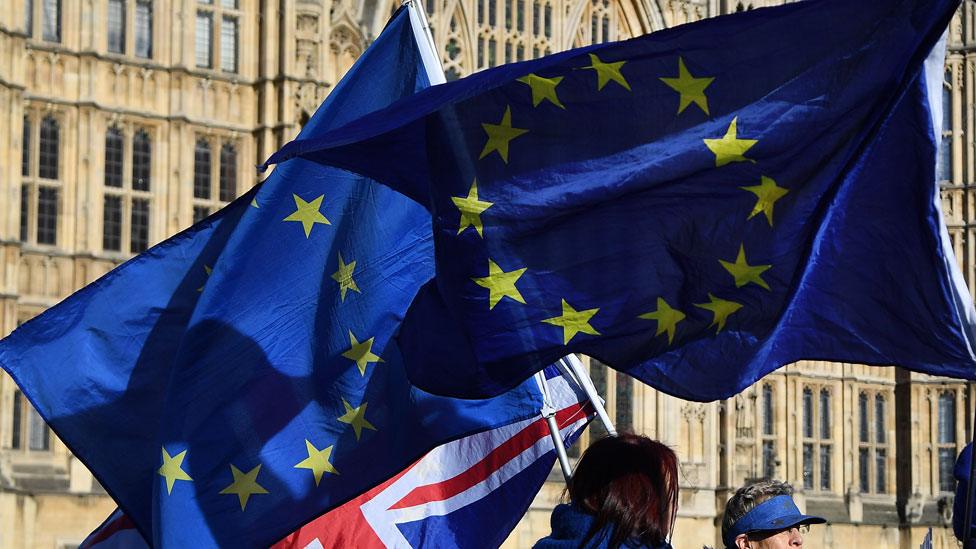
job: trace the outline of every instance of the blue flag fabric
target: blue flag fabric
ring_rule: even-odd
[[[908,367],[926,373],[973,379],[972,306],[948,246],[938,202],[933,119],[941,79],[924,78],[922,67],[958,5],[958,0],[811,0],[682,26],[624,42],[599,45],[492,70],[423,92],[321,137],[293,141],[271,158],[269,163],[296,156],[365,173],[422,203],[432,214],[437,274],[413,302],[400,333],[409,375],[417,385],[441,394],[476,396],[497,394],[567,352],[587,353],[670,394],[698,401],[729,397],[780,366],[804,358]],[[371,162],[395,154],[397,162]]]
[[[371,488],[445,441],[538,415],[542,398],[533,382],[489,401],[460,401],[422,393],[409,385],[393,335],[418,288],[434,274],[429,216],[420,206],[389,189],[349,173],[299,159],[279,166],[266,182],[209,219],[138,256],[25,325],[0,342],[0,361],[59,437],[92,471],[142,533],[157,546],[266,546],[307,521]],[[300,134],[309,138],[387,105],[428,85],[406,12],[394,18]]]

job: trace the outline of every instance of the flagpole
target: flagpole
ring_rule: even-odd
[[[421,55],[421,59],[431,85],[443,84],[447,81],[440,58],[437,52],[427,17],[415,0],[404,0],[403,5],[407,7],[414,35]],[[584,391],[609,435],[616,436],[617,432],[607,413],[602,400],[578,357],[570,354],[556,363],[563,372],[570,375]],[[548,385],[543,373],[539,372],[537,377],[544,399],[542,414],[547,420],[563,473],[567,483],[571,475],[571,470],[563,441],[554,416],[555,411],[548,395]],[[547,412],[547,405],[551,410]]]
[[[557,455],[558,460],[565,480],[568,483],[572,475],[572,470],[556,418],[556,410],[553,404],[548,382],[543,371],[535,373],[535,378],[543,397],[543,404],[541,410],[541,414],[548,424],[550,433]]]
[[[431,85],[442,84],[446,82],[446,77],[434,43],[433,36],[430,30],[429,23],[425,13],[414,0],[406,0],[402,3],[407,7],[413,31],[421,57],[422,62],[427,73],[428,79]]]
[[[605,429],[610,436],[617,436],[617,432],[605,408],[603,399],[598,394],[590,378],[581,361],[576,355],[571,353],[562,358],[557,364],[566,373],[570,374],[583,389],[595,410]]]

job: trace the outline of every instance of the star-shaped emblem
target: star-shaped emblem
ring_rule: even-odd
[[[483,159],[492,152],[497,152],[504,162],[508,163],[510,141],[528,132],[528,130],[514,127],[512,126],[511,117],[511,108],[507,106],[505,112],[499,124],[482,123],[482,126],[488,137],[487,141],[478,159]]]
[[[559,83],[564,79],[561,77],[544,78],[533,73],[517,79],[520,82],[527,84],[531,89],[532,99],[534,107],[538,107],[543,100],[546,100],[560,108],[565,109],[565,107],[560,101],[557,95],[556,88]]]
[[[737,137],[737,116],[731,122],[724,136],[718,139],[703,139],[706,146],[715,154],[716,160],[716,167],[720,167],[733,162],[756,162],[744,156],[747,151],[759,141],[748,139],[741,139]]]
[[[744,245],[740,244],[740,248],[738,254],[734,263],[723,260],[719,260],[720,264],[734,277],[736,288],[741,287],[749,283],[753,283],[767,290],[770,290],[769,286],[761,277],[762,273],[771,268],[771,265],[749,265],[746,259],[744,249]]]
[[[357,441],[360,439],[362,430],[365,429],[376,431],[377,429],[366,419],[365,415],[367,407],[367,403],[363,402],[359,407],[353,407],[344,399],[341,400],[346,411],[346,413],[336,419],[341,422],[351,425],[353,427],[355,436]]]
[[[684,313],[671,307],[663,298],[658,297],[656,302],[657,310],[640,315],[638,318],[657,321],[657,330],[655,334],[657,336],[667,332],[669,344],[673,343],[677,324],[687,317]]]
[[[704,92],[707,87],[713,82],[714,78],[710,77],[697,78],[693,77],[686,67],[683,59],[679,56],[678,63],[678,77],[663,77],[659,79],[680,94],[678,112],[679,115],[689,106],[693,104],[697,105],[706,115],[709,114],[707,98]]]
[[[302,468],[312,470],[315,485],[318,486],[324,473],[339,474],[330,461],[331,454],[333,450],[334,446],[329,446],[319,451],[308,439],[305,440],[307,455],[308,457],[294,466],[294,468]]]
[[[516,286],[516,283],[525,272],[526,268],[517,269],[507,272],[503,271],[495,262],[490,259],[488,261],[489,273],[487,277],[475,278],[471,279],[480,286],[489,289],[489,307],[491,311],[503,297],[508,297],[520,303],[525,304],[526,302]]]
[[[696,307],[708,310],[713,313],[713,321],[709,326],[716,326],[716,333],[720,332],[724,327],[729,316],[742,308],[742,304],[718,298],[710,293],[708,295],[709,299],[708,303],[695,304]]]
[[[331,225],[330,221],[319,211],[324,197],[322,194],[308,203],[296,194],[292,194],[296,207],[296,211],[291,214],[282,221],[288,222],[299,222],[302,224],[306,238],[309,238],[311,231],[315,224],[320,224]]]
[[[629,91],[631,91],[630,86],[622,74],[620,69],[627,61],[604,63],[597,55],[590,53],[589,56],[591,64],[581,68],[594,70],[597,74],[598,79],[597,86],[597,90],[600,91],[611,81],[615,82]]]
[[[349,334],[351,348],[342,354],[342,356],[354,361],[357,365],[361,374],[364,375],[369,363],[376,363],[383,362],[382,358],[374,354],[371,349],[375,338],[371,337],[363,342],[359,342],[350,329]]]
[[[590,325],[589,320],[600,310],[597,308],[577,311],[564,299],[562,299],[562,314],[556,317],[545,319],[542,322],[558,326],[563,328],[563,336],[564,344],[568,344],[578,333],[582,333],[592,335],[600,335],[600,333]]]
[[[493,205],[493,203],[481,200],[478,195],[477,180],[474,180],[466,197],[451,197],[453,202],[460,212],[460,218],[458,232],[457,234],[461,234],[466,227],[474,227],[479,236],[483,236],[483,224],[480,215]]]
[[[770,226],[773,226],[773,216],[774,206],[777,201],[788,193],[788,189],[778,186],[773,179],[762,175],[760,185],[739,187],[757,196],[757,201],[753,209],[747,219],[751,219],[760,213],[764,214]]]

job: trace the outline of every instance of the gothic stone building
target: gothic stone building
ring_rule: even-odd
[[[258,181],[252,167],[293,136],[396,9],[395,0],[7,0],[0,11],[0,333],[4,334],[125,260],[214,211]],[[952,510],[952,461],[972,432],[972,391],[966,384],[892,369],[846,364],[803,362],[785,367],[729,401],[701,404],[668,397],[594,362],[590,370],[619,428],[648,434],[673,446],[681,460],[680,510],[675,535],[676,547],[719,546],[719,515],[730,492],[752,478],[775,477],[793,482],[807,511],[828,517],[832,524],[814,529],[809,540],[824,547],[916,547],[926,529],[933,526],[936,547],[955,547],[945,526]],[[597,42],[621,39],[699,19],[783,2],[723,0],[423,0],[447,75],[453,79],[487,67]],[[9,378],[0,374],[0,547],[72,548],[115,507],[103,490],[47,427]],[[972,290],[976,282],[976,236],[973,232],[976,112],[976,2],[966,0],[951,28],[945,76],[945,154],[941,160],[945,212],[957,255]],[[526,547],[548,532],[548,514],[561,495],[562,482],[557,470],[505,546]],[[594,425],[582,443],[601,434]]]

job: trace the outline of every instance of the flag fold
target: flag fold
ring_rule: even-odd
[[[570,351],[589,354],[670,394],[698,401],[731,396],[780,366],[805,358],[903,367],[932,374],[973,379],[976,368],[971,342],[973,309],[947,242],[939,205],[936,166],[939,97],[931,97],[932,78],[922,68],[958,6],[958,0],[812,0],[694,23],[619,43],[603,44],[487,71],[425,91],[329,133],[289,143],[268,162],[297,157],[366,174],[423,204],[432,217],[437,277],[423,287],[407,313],[398,338],[411,381],[437,394],[478,398],[500,393]]]

